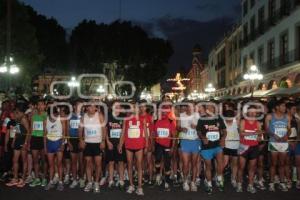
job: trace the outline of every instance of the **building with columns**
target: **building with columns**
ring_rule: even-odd
[[[232,35],[227,35],[217,47],[221,47],[225,45],[225,68],[224,66],[224,58],[220,55],[216,55],[214,59],[223,58],[214,66],[211,65],[208,67],[217,69],[216,76],[218,77],[223,73],[224,68],[226,78],[225,82],[220,78],[217,78],[217,89],[216,96],[232,95],[231,96],[246,94],[250,92],[250,85],[249,81],[244,81],[242,78],[252,64],[256,65],[260,71],[264,76],[263,80],[255,82],[255,90],[268,90],[280,87],[292,87],[300,84],[300,0],[241,0],[241,7],[242,9],[241,24],[237,29],[241,36],[239,43],[239,50],[233,55],[230,53],[231,49],[230,45],[226,47],[226,42]],[[239,62],[231,61],[235,57],[239,57]],[[213,48],[212,53],[219,52]]]

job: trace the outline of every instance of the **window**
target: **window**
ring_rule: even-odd
[[[269,68],[270,68],[274,67],[275,61],[275,45],[274,40],[272,40],[268,42],[268,60]]]
[[[281,0],[280,3],[280,14],[281,16],[288,15],[290,10],[290,7],[289,0]]]
[[[263,45],[261,48],[260,46],[257,52],[258,60],[257,59],[258,62],[257,63],[260,68],[263,64],[264,54],[264,50]]]
[[[250,58],[253,64],[255,63],[255,52],[254,51],[250,53]]]
[[[276,0],[269,0],[269,16],[270,20],[273,20],[274,15],[275,17],[276,4]]]
[[[248,43],[248,23],[245,23],[243,27],[243,31],[244,39],[245,43]]]
[[[248,12],[248,0],[245,0],[244,4],[243,2],[243,16],[245,16]]]
[[[253,8],[255,4],[255,0],[250,0],[250,7]]]
[[[264,7],[263,7],[259,9],[258,14],[258,24],[259,32],[262,34],[264,31],[264,24],[265,12]]]
[[[287,63],[288,61],[288,33],[285,33],[281,35],[280,38],[280,64],[282,65]]]
[[[250,35],[252,40],[256,39],[255,38],[255,15],[251,17],[250,24]]]

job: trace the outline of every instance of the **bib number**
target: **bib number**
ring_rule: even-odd
[[[78,129],[79,128],[80,120],[70,120],[70,128],[74,129]]]
[[[97,131],[94,129],[89,129],[86,131],[88,137],[89,136],[93,136],[97,134]]]
[[[121,131],[123,130],[119,129],[110,129],[110,138],[115,138],[119,139],[121,135]]]
[[[219,140],[220,138],[220,133],[218,132],[207,132],[206,136],[208,140],[209,141],[213,142]]]
[[[159,138],[165,138],[169,137],[169,129],[163,128],[158,128],[157,130],[157,134]]]
[[[257,139],[257,135],[250,135],[243,137],[247,140],[256,141]]]
[[[140,136],[140,129],[139,128],[131,127],[133,128],[129,128],[128,131],[128,138],[133,139],[139,138]]]
[[[275,135],[276,135],[281,138],[285,136],[287,133],[287,128],[275,128]]]
[[[39,121],[37,122],[33,122],[33,130],[40,131],[44,130],[43,129],[43,122]]]

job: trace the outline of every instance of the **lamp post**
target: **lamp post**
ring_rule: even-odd
[[[5,61],[4,62],[0,67],[0,73],[3,74],[8,74],[8,92],[10,89],[10,75],[14,75],[18,73],[19,73],[20,69],[19,68],[14,62],[14,61],[13,57],[5,57]]]
[[[209,94],[210,97],[212,93],[216,91],[216,89],[213,85],[212,83],[209,83],[205,89],[205,92]]]
[[[251,98],[253,97],[254,89],[254,81],[257,80],[262,80],[263,78],[263,76],[258,69],[256,65],[252,65],[250,68],[243,77],[245,80],[249,80],[251,83]]]
[[[68,86],[70,89],[73,94],[73,89],[79,87],[80,85],[80,84],[76,79],[74,76],[72,76],[70,81],[68,82]]]

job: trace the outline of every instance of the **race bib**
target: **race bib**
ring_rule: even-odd
[[[197,135],[197,131],[194,129],[188,129],[187,133],[186,131],[186,136],[189,138],[194,139],[198,137]]]
[[[135,139],[140,137],[140,128],[136,127],[138,128],[132,127],[128,129],[128,138]]]
[[[121,136],[122,129],[110,129],[110,138],[115,138],[119,139]]]
[[[247,135],[249,136],[245,136],[244,139],[249,140],[256,141],[258,137],[257,135]]]
[[[87,136],[92,136],[97,134],[97,130],[93,129],[87,129],[86,132]]]
[[[11,129],[10,130],[10,138],[14,138],[16,134],[16,132],[15,128]]]
[[[291,132],[290,137],[292,138],[293,137],[297,137],[297,131],[295,127],[293,127],[292,129],[291,127]]]
[[[70,120],[70,128],[74,129],[78,129],[79,128],[80,120]]]
[[[158,128],[157,130],[157,134],[159,138],[165,138],[169,137],[169,129],[165,128]]]
[[[3,122],[3,126],[6,127],[10,120],[9,118],[5,118]]]
[[[50,132],[47,134],[47,139],[52,140],[50,141],[55,141],[60,139],[61,138],[61,134],[59,134],[59,132],[54,130]]]
[[[40,131],[44,130],[43,129],[43,122],[41,121],[37,121],[33,122],[33,130]]]
[[[276,135],[281,138],[285,136],[287,133],[287,128],[275,128],[275,135]]]
[[[218,132],[214,132],[210,131],[212,132],[207,132],[206,136],[208,140],[209,141],[213,142],[219,140],[220,138],[220,133]]]

